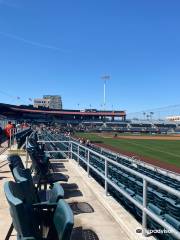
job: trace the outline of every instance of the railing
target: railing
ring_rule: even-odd
[[[15,136],[17,132],[17,129],[15,128],[11,128],[13,129],[10,129],[9,144],[9,145],[10,151],[12,146],[15,142]]]
[[[46,143],[60,143],[65,144],[68,149],[68,151],[49,151],[52,152],[63,152],[70,153],[70,156],[72,159],[74,154],[77,158],[77,162],[79,166],[80,164],[80,159],[87,167],[87,173],[89,177],[90,168],[104,180],[105,184],[104,186],[106,195],[108,196],[108,184],[110,185],[136,206],[137,207],[142,210],[142,221],[143,235],[146,236],[147,234],[147,215],[151,218],[156,222],[169,231],[171,235],[172,235],[178,239],[180,239],[180,232],[178,231],[168,223],[163,220],[157,215],[149,210],[147,207],[147,184],[149,183],[179,198],[180,198],[180,191],[175,190],[175,189],[168,186],[140,173],[121,164],[112,160],[105,156],[101,154],[96,152],[93,150],[74,141],[39,141],[37,142]],[[141,204],[122,189],[116,184],[108,178],[108,164],[110,164],[120,168],[132,174],[137,177],[141,178],[143,181],[143,203]],[[90,158],[91,154],[101,158],[104,162],[105,169],[104,174],[103,174],[95,168],[90,164]],[[80,153],[80,149],[82,150],[83,149],[86,153],[86,158],[81,156]],[[77,152],[73,150],[73,146],[77,148]],[[69,155],[65,156],[69,157]]]
[[[15,138],[16,138],[18,133],[22,134],[23,133],[29,129],[31,128],[27,127],[27,128],[22,129],[24,128],[14,128],[10,129],[10,133],[8,141],[9,141],[8,144],[8,145],[11,151],[12,144],[13,146],[15,143]]]
[[[158,173],[162,174],[166,176],[168,176],[179,181],[180,181],[180,174],[178,173],[173,172],[169,170],[159,167],[143,161],[139,159],[138,160],[138,156],[134,156],[136,155],[129,157],[128,156],[118,153],[114,152],[111,150],[107,149],[103,147],[97,146],[95,146],[97,148],[102,152],[110,154],[115,157],[118,158],[118,157],[121,158],[125,159],[131,162],[133,166],[133,164],[134,164],[138,166],[142,166],[146,168],[157,172]],[[72,137],[71,136],[71,140],[77,142],[77,139]],[[94,145],[92,145],[93,146],[94,148]]]

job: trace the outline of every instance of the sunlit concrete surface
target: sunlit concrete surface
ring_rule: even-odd
[[[0,240],[4,240],[7,233],[11,224],[11,217],[9,211],[9,207],[5,197],[4,192],[3,186],[6,181],[13,180],[11,172],[10,172],[7,160],[8,150],[1,154],[0,157]],[[17,232],[13,231],[11,239],[16,239],[16,233]]]

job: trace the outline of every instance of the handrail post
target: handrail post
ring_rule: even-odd
[[[70,158],[71,145],[71,141],[69,141],[68,148],[68,158]]]
[[[70,148],[70,157],[72,160],[72,143],[71,141]]]
[[[16,128],[14,128],[13,140],[13,144],[15,144],[15,138],[16,132]]]
[[[8,141],[9,143],[9,145],[8,148],[9,146],[11,151],[12,139],[12,129],[10,129],[10,137]]]
[[[12,130],[12,137],[11,144],[14,145],[14,128],[10,129]]]
[[[14,145],[14,128],[12,128],[12,145]]]
[[[89,168],[90,160],[90,153],[88,149],[87,156],[87,164],[88,162],[87,167],[87,172],[89,178],[89,174],[90,166]]]
[[[105,194],[108,195],[108,186],[107,182],[108,174],[108,166],[107,159],[105,159]]]
[[[145,210],[147,207],[147,182],[144,178],[143,181],[143,211],[142,222],[143,232],[143,236],[147,236],[147,231],[146,233],[147,227],[147,215],[145,211]]]
[[[78,147],[77,152],[78,156],[78,160],[77,158],[78,166],[80,164],[79,157],[79,144]]]
[[[27,149],[28,141],[28,135],[26,138],[26,170],[28,168],[28,164],[29,156]]]
[[[15,138],[16,132],[16,128],[14,128],[14,133],[13,144],[15,144]]]

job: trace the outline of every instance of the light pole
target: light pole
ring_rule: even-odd
[[[110,80],[110,76],[108,75],[104,75],[100,78],[104,81],[104,100],[103,98],[104,102],[104,111],[106,107],[106,84],[107,80]]]

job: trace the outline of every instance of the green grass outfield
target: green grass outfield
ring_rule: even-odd
[[[175,166],[180,167],[180,140],[159,140],[129,139],[125,139],[105,138],[97,135],[93,133],[76,133],[76,137],[87,138],[91,141],[98,141],[104,144],[114,147],[120,151],[130,152],[138,155],[144,157],[142,156],[147,157],[152,159],[161,161],[162,162],[171,164]]]

